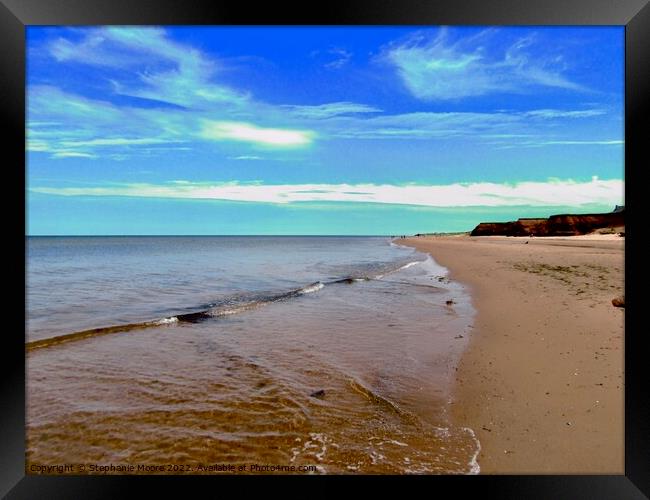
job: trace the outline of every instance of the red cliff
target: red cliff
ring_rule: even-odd
[[[616,206],[615,212],[595,214],[568,214],[554,215],[548,218],[521,218],[516,221],[504,222],[487,222],[481,223],[471,232],[471,236],[489,236],[493,235],[510,236],[569,236],[587,234],[600,229],[617,229],[624,228],[624,208]]]

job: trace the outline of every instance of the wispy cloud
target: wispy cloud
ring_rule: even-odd
[[[441,28],[433,39],[421,32],[384,49],[383,56],[395,66],[404,84],[415,97],[425,100],[451,100],[497,93],[525,93],[541,87],[550,87],[578,91],[587,90],[580,84],[569,79],[565,73],[565,65],[559,57],[552,58],[530,52],[536,42],[533,34],[512,42],[501,54],[485,51],[485,45],[498,34],[498,30],[489,29],[470,35],[452,38],[450,29]]]
[[[263,158],[259,156],[253,155],[239,155],[241,156],[229,157],[227,158],[231,160],[244,161],[256,161],[263,160]]]
[[[591,144],[606,146],[618,144],[616,132],[603,132],[599,140],[574,131],[567,123],[602,119],[610,112],[603,104],[591,103],[589,109],[559,108],[461,111],[431,111],[429,103],[401,108],[404,112],[392,114],[374,105],[343,100],[309,105],[258,101],[247,92],[222,83],[223,66],[219,59],[194,47],[174,40],[165,29],[153,27],[105,27],[66,30],[66,36],[51,40],[44,48],[60,65],[91,65],[85,71],[111,82],[105,93],[92,89],[93,98],[50,85],[29,85],[27,149],[34,154],[48,154],[53,158],[103,157],[121,160],[136,154],[150,156],[162,151],[165,144],[184,143],[177,151],[198,151],[207,146],[211,152],[223,147],[224,157],[252,160],[261,147],[283,148],[293,154],[316,142],[331,139],[362,140],[443,140],[464,137],[468,144],[486,144],[501,148]],[[442,29],[436,38],[422,32],[384,47],[383,58],[395,66],[410,91],[424,100],[450,99],[501,91],[526,92],[544,85],[576,90],[582,87],[567,78],[563,62],[534,52],[535,35],[503,43],[497,30],[485,30],[460,38]],[[346,49],[318,50],[319,57],[338,55],[337,61],[349,61],[352,56]],[[498,50],[484,49],[496,38]],[[124,96],[150,100],[145,103]],[[174,105],[160,108],[157,102]]]
[[[258,145],[270,147],[288,148],[303,147],[308,146],[313,140],[314,133],[310,131],[273,128],[263,128],[250,123],[223,121],[209,121],[205,120],[200,136],[206,139],[221,141],[238,141],[252,143]]]
[[[261,117],[265,121],[286,121],[281,118],[291,117],[280,107],[252,101],[248,93],[234,89],[218,81],[221,63],[196,48],[171,40],[164,29],[153,27],[104,27],[68,30],[69,37],[53,40],[45,47],[58,63],[87,65],[111,69],[107,76],[111,90],[106,95],[106,100],[93,99],[59,89],[50,85],[32,85],[28,88],[29,122],[28,151],[49,153],[54,157],[88,157],[99,153],[98,148],[121,148],[121,157],[133,154],[140,148],[163,143],[198,141],[236,141],[243,144],[291,149],[309,145],[316,136],[314,132],[297,127],[262,127],[250,118]],[[339,103],[338,111],[325,107],[311,114],[346,112],[340,106],[347,106],[347,112],[367,112],[369,108],[359,107],[354,111],[349,103]],[[137,101],[115,104],[116,94],[148,100],[149,106],[138,106]],[[295,118],[309,114],[308,110],[295,109]],[[159,108],[154,103],[174,104],[178,108]],[[218,120],[208,118],[216,115],[230,118]],[[145,154],[151,154],[156,150],[140,149]],[[54,129],[47,124],[54,122],[61,123]],[[64,150],[76,154],[56,155]],[[245,117],[247,121],[238,121],[238,117]]]
[[[614,205],[623,203],[623,180],[601,180],[595,177],[588,181],[579,181],[554,179],[543,182],[525,182],[510,184],[486,183],[459,183],[446,185],[330,184],[280,184],[274,185],[255,183],[198,183],[187,181],[176,181],[165,184],[125,184],[120,186],[98,187],[35,187],[30,190],[40,193],[68,196],[120,196],[241,201],[285,204],[299,202],[359,202],[437,207],[456,207],[479,206],[491,207],[528,205],[533,206],[580,206],[592,204]]]
[[[329,54],[335,57],[335,59],[325,64],[325,67],[331,69],[340,69],[349,63],[352,57],[352,53],[343,48],[333,48],[328,50],[328,54]]]
[[[528,117],[548,119],[567,118],[586,118],[604,115],[604,114],[608,113],[603,109],[575,110],[542,109],[538,110],[534,110],[522,113],[523,115]]]
[[[615,146],[624,146],[625,140],[547,140],[526,140],[518,142],[501,143],[499,149],[530,148],[539,148],[549,146],[604,146],[608,147]]]
[[[352,52],[342,47],[329,47],[331,48],[320,50],[314,50],[310,53],[310,57],[314,58],[318,58],[320,63],[327,69],[332,70],[337,70],[341,69],[349,63],[353,56]]]
[[[504,140],[520,137],[537,138],[538,143],[556,138],[558,133],[566,137],[567,128],[557,129],[557,124],[563,124],[565,119],[588,119],[603,114],[603,110],[572,110],[544,109],[523,112],[515,111],[487,112],[416,112],[391,115],[385,114],[361,118],[345,116],[332,117],[328,122],[332,124],[330,134],[335,137],[371,139],[403,139],[416,140],[447,139],[457,137],[470,137],[479,142],[486,138],[500,139]]]
[[[60,150],[53,153],[52,157],[56,159],[57,158],[69,158],[73,157],[78,158],[95,158],[97,156],[89,153],[85,153],[77,151],[62,151]]]
[[[72,147],[95,146],[120,146],[143,145],[162,144],[166,144],[170,142],[169,139],[155,138],[130,138],[117,137],[113,138],[109,138],[95,139],[83,141],[62,141],[62,145]],[[182,142],[180,141],[172,141],[175,142]]]
[[[281,107],[288,110],[296,117],[312,119],[323,119],[341,115],[345,115],[367,113],[381,113],[381,109],[368,105],[349,102],[337,102],[333,103],[327,103],[319,105],[282,105]]]
[[[168,37],[164,29],[156,27],[124,27],[110,26],[98,28],[84,28],[80,39],[76,41],[62,38],[53,41],[49,47],[50,52],[57,61],[107,67],[129,71],[121,73],[121,81],[113,80],[113,90],[119,94],[165,102],[185,107],[191,107],[209,103],[217,103],[229,105],[239,105],[247,101],[248,95],[213,80],[219,68],[219,63],[196,48],[173,41]]]
[[[121,148],[125,153],[133,148],[184,141],[188,139],[187,134],[192,130],[186,115],[154,109],[144,109],[125,106],[118,106],[104,100],[92,99],[64,91],[53,86],[41,85],[34,85],[28,88],[27,103],[27,150],[35,152],[55,153],[65,150],[87,155],[96,153],[98,148]],[[57,158],[68,157],[84,157],[80,155],[58,155]],[[56,126],[47,125],[56,121]]]
[[[87,98],[50,86],[36,85],[28,89],[28,115],[27,148],[30,152],[55,154],[62,151],[77,152],[81,155],[56,156],[59,158],[82,158],[86,155],[98,155],[110,148],[124,157],[140,152],[153,155],[157,150],[150,147],[197,141],[228,141],[255,147],[263,146],[296,149],[310,145],[318,138],[417,140],[445,139],[464,136],[479,141],[498,138],[508,148],[507,137],[524,136],[538,147],[572,140],[565,127],[557,128],[565,120],[590,120],[605,114],[604,109],[543,109],[526,111],[472,112],[418,112],[391,114],[369,105],[345,101],[311,105],[257,105],[253,108],[263,123],[283,123],[283,126],[264,126],[249,121],[213,120],[207,118],[212,112],[175,110],[146,109],[123,105],[119,106],[107,101]],[[602,141],[590,141],[594,144],[606,144]],[[252,156],[243,151],[238,156]]]
[[[57,87],[50,85],[33,85],[28,88],[27,103],[28,121],[30,126],[51,131],[57,131],[61,125],[65,126],[72,119],[76,119],[83,125],[90,121],[95,125],[101,125],[105,123],[113,123],[117,120],[124,118],[123,111],[111,103],[105,100],[87,98],[79,95],[64,91]],[[51,120],[59,123],[59,127],[53,127],[47,123]]]
[[[382,115],[361,120],[348,118],[337,118],[336,137],[372,139],[432,139],[471,135],[481,131],[509,130],[518,119],[516,115],[504,113],[445,112],[444,112],[415,112],[393,115]]]
[[[542,144],[549,145],[623,145],[625,141],[621,140],[574,140],[572,141],[566,140],[562,141],[547,141]]]

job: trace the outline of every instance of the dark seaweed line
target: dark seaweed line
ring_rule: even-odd
[[[246,311],[261,305],[282,301],[300,296],[313,291],[314,286],[323,285],[352,284],[380,278],[384,275],[375,277],[367,276],[350,276],[325,282],[318,281],[297,289],[282,293],[271,295],[264,298],[238,305],[233,308],[220,311],[211,309],[206,309],[189,313],[175,315],[165,318],[121,325],[94,328],[25,343],[26,352],[38,349],[87,338],[110,334],[163,326],[170,323],[198,323],[210,319],[217,319],[221,317]],[[420,286],[436,288],[429,285],[424,285],[395,281],[381,280],[391,283],[397,283],[405,285]]]
[[[172,323],[198,323],[208,319],[215,319],[246,310],[262,305],[285,300],[303,295],[309,288],[319,284],[321,282],[315,282],[304,287],[287,292],[268,296],[266,298],[242,304],[232,309],[214,312],[209,309],[183,314],[173,315],[168,318],[164,318],[135,323],[95,328],[28,342],[24,345],[27,351],[48,347],[82,339],[110,334],[163,326],[166,320]],[[360,278],[350,277],[322,283],[322,285],[340,284],[345,283],[350,284],[360,281],[367,281],[371,279],[367,277]]]

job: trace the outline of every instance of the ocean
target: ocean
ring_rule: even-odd
[[[31,237],[27,238],[26,332],[27,466],[77,463],[74,473],[114,472],[119,467],[135,466],[135,473],[188,474],[229,470],[258,473],[426,473],[463,474],[479,472],[476,461],[479,445],[472,430],[455,424],[451,415],[454,370],[470,336],[474,312],[468,292],[429,256],[381,237]]]

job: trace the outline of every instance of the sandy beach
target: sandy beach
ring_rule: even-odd
[[[470,286],[477,314],[469,345],[458,367],[452,414],[458,422],[475,430],[482,446],[478,459],[482,474],[622,474],[624,468],[624,309],[612,306],[612,299],[624,292],[624,238],[614,235],[559,238],[439,236],[415,237],[398,241],[431,254],[436,261],[450,270],[450,277]]]

